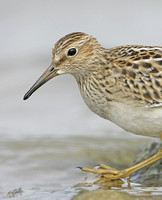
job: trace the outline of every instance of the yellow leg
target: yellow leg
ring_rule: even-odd
[[[122,171],[116,176],[110,176],[111,177],[112,177],[112,179],[124,178],[129,177],[130,177],[132,173],[136,172],[137,170],[142,169],[142,168],[147,166],[161,159],[162,159],[162,149],[160,149],[160,151],[154,155],[144,161],[141,162],[133,166]],[[109,178],[109,174],[104,176],[106,179],[106,177]]]
[[[161,159],[162,159],[162,149],[160,149],[160,151],[154,155],[147,159],[133,166],[122,171],[119,171],[115,169],[105,165],[101,165],[100,164],[99,169],[95,170],[97,169],[82,168],[80,167],[81,170],[87,172],[98,174],[100,174],[104,176],[105,178],[113,180],[116,179],[124,178],[132,176],[131,175],[131,174],[142,168],[147,166]],[[162,138],[162,133],[161,135],[161,140]]]

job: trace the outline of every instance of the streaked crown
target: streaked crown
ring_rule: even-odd
[[[88,70],[89,65],[91,61],[93,61],[92,57],[94,57],[98,54],[96,54],[96,50],[97,50],[97,52],[101,45],[96,41],[96,39],[89,35],[81,32],[76,32],[67,35],[60,39],[54,46],[52,54],[53,54],[52,63],[57,67],[55,68],[59,68],[59,73],[61,74],[65,73],[69,73],[73,74],[77,72],[82,68],[82,72],[84,72],[84,70]]]

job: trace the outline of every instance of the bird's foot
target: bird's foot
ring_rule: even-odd
[[[155,154],[154,155],[139,163],[133,166],[121,171],[119,171],[115,169],[108,166],[104,165],[103,164],[99,165],[99,169],[94,169],[84,168],[78,167],[83,171],[97,174],[101,174],[104,178],[112,180],[118,180],[116,179],[126,178],[128,177],[130,179],[131,174],[144,167],[155,162],[156,161],[162,159],[162,149],[160,149],[160,151]]]
[[[113,168],[112,168],[109,166],[103,164],[99,164],[101,165],[98,165],[98,169],[94,169],[86,168],[79,167],[82,171],[96,174],[100,174],[101,176],[102,177],[103,177],[110,180],[116,180],[124,177],[121,176],[124,175],[124,171],[119,171]]]

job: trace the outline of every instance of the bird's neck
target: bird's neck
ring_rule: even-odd
[[[96,76],[96,73],[98,77],[103,76],[103,72],[105,68],[111,61],[111,51],[108,49],[103,48],[101,45],[95,50],[95,51],[93,59],[87,61],[89,62],[80,68],[82,70],[79,70],[79,67],[77,67],[79,71],[77,71],[72,74],[75,78],[78,84],[79,85],[86,82],[90,79]]]

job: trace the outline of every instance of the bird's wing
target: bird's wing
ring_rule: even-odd
[[[122,89],[126,93],[129,95],[133,96],[140,101],[145,101],[148,105],[153,106],[162,106],[162,47],[139,46],[127,46],[123,47],[118,48],[118,55],[114,61],[113,60],[113,65],[111,67],[111,73],[112,71],[114,77],[116,77],[116,80]]]

